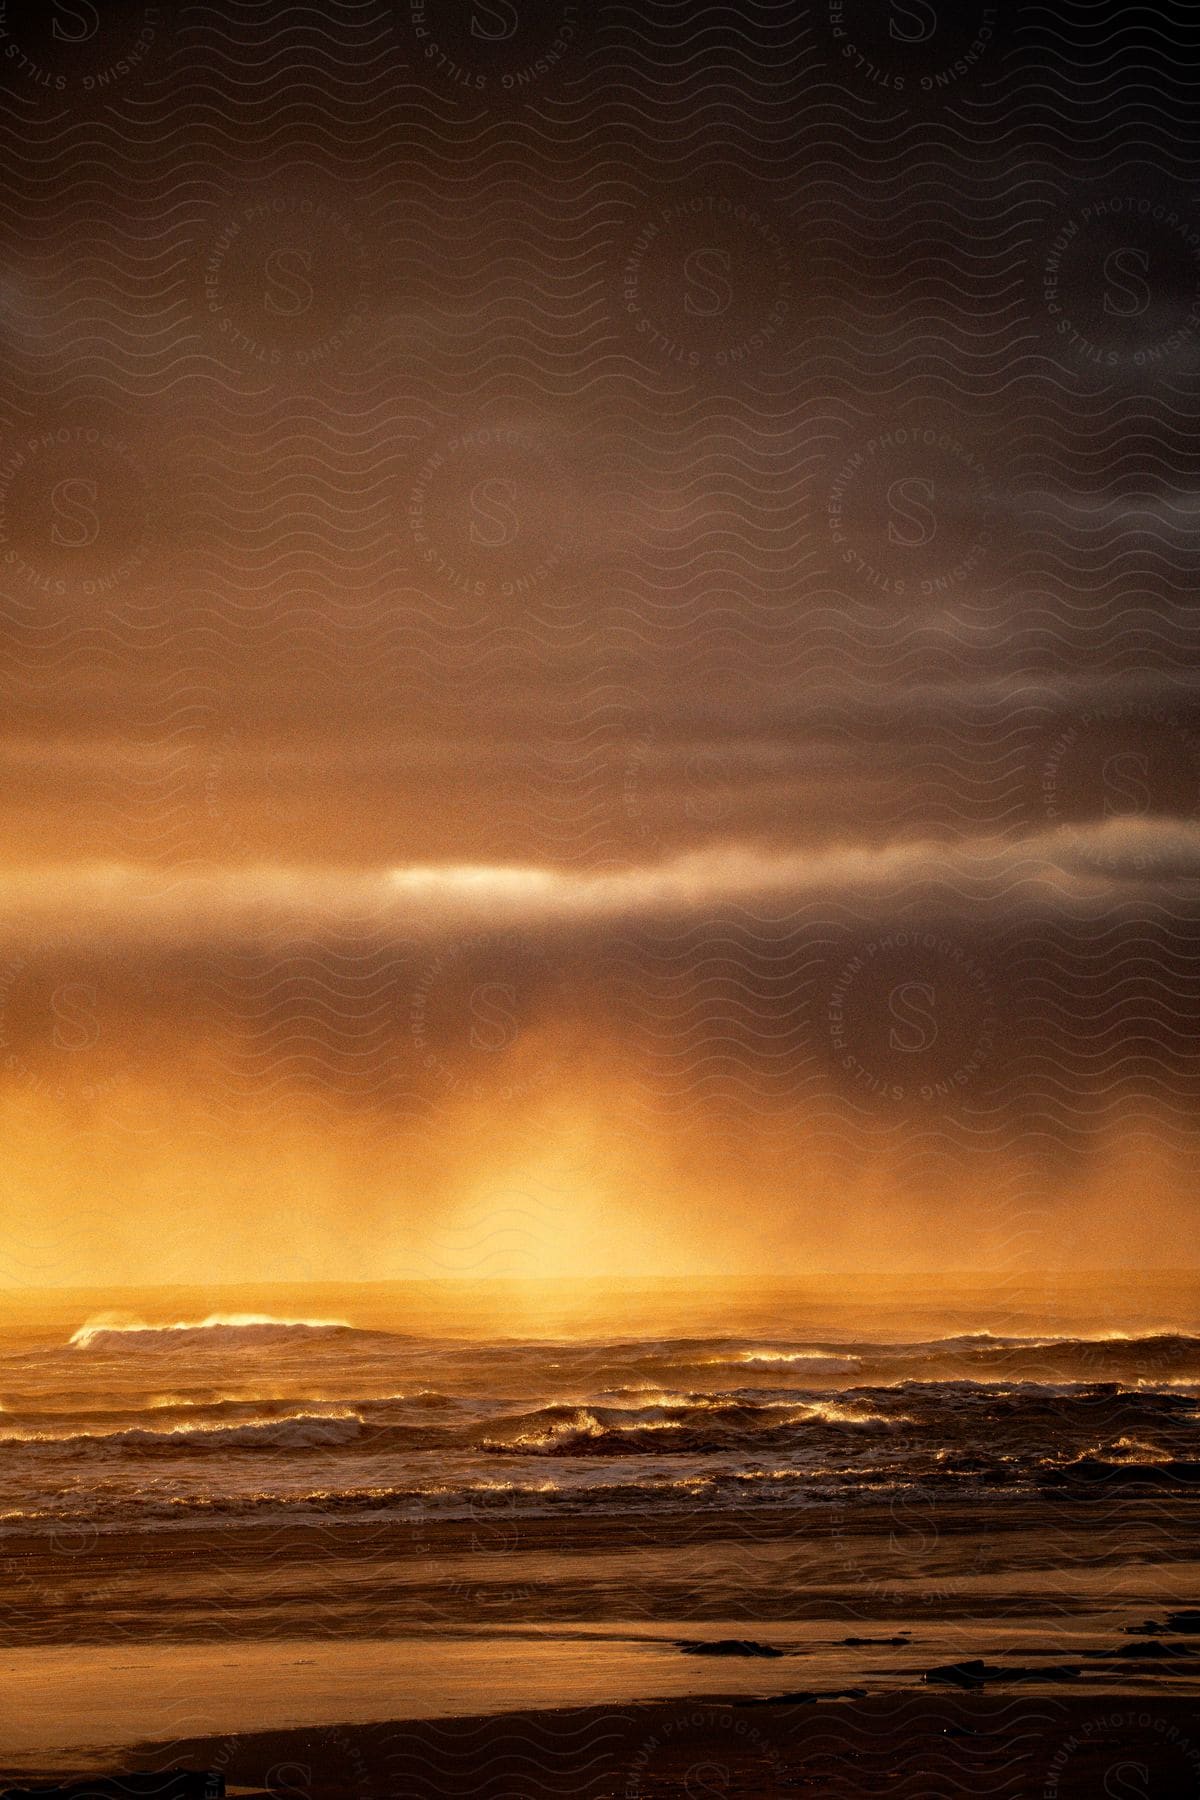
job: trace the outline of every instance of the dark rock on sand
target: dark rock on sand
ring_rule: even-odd
[[[909,1636],[877,1637],[857,1637],[853,1636],[839,1641],[842,1646],[857,1647],[908,1647],[912,1641]]]
[[[867,1691],[858,1687],[840,1690],[825,1690],[803,1691],[759,1697],[755,1696],[735,1699],[731,1704],[736,1707],[813,1703],[826,1700],[867,1698]]]
[[[1170,1613],[1164,1618],[1144,1618],[1140,1625],[1125,1625],[1124,1632],[1127,1638],[1160,1638],[1165,1631],[1174,1631],[1182,1636],[1188,1633],[1200,1633],[1200,1613],[1188,1610],[1187,1613]]]
[[[773,1646],[750,1640],[731,1640],[719,1640],[679,1641],[678,1648],[685,1654],[703,1656],[725,1656],[775,1658],[782,1657],[785,1652]]]
[[[1011,1667],[989,1664],[981,1659],[973,1659],[954,1664],[944,1665],[926,1672],[922,1678],[925,1682],[947,1683],[969,1690],[981,1690],[990,1682],[1019,1682],[1035,1680],[1046,1682],[1067,1682],[1077,1680],[1082,1672],[1077,1666],[1063,1665],[1038,1668]]]
[[[939,1666],[924,1673],[922,1679],[927,1682],[944,1682],[965,1688],[981,1687],[989,1677],[993,1677],[1002,1672],[986,1665],[982,1659],[973,1659],[953,1664]]]
[[[1191,1658],[1197,1654],[1191,1646],[1166,1644],[1156,1639],[1142,1644],[1118,1646],[1114,1649],[1098,1651],[1093,1653],[1101,1659],[1126,1661],[1131,1660],[1173,1658]]]

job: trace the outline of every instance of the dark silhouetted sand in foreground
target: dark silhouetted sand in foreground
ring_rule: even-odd
[[[639,1800],[705,1794],[751,1797],[807,1793],[838,1800],[878,1795],[991,1797],[995,1800],[1088,1800],[1115,1791],[1132,1768],[1153,1800],[1193,1800],[1200,1787],[1200,1708],[1195,1700],[1166,1695],[1012,1696],[927,1691],[839,1701],[669,1702],[255,1734],[144,1749],[125,1760],[128,1767],[183,1766],[220,1770],[234,1796],[241,1789],[265,1789],[299,1800],[445,1800],[467,1794],[497,1800]]]

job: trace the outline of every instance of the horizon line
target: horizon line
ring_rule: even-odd
[[[660,1275],[621,1273],[610,1275],[459,1275],[305,1279],[251,1277],[226,1280],[106,1281],[8,1285],[0,1282],[0,1301],[27,1295],[131,1290],[142,1291],[199,1290],[245,1288],[367,1288],[413,1286],[560,1286],[619,1287],[633,1283],[658,1286],[686,1284],[728,1288],[751,1285],[766,1288],[791,1285],[802,1281],[835,1279],[905,1281],[954,1278],[987,1281],[994,1283],[1068,1281],[1119,1276],[1125,1280],[1169,1276],[1183,1279],[1200,1276],[1200,1267],[1096,1265],[1074,1270],[991,1270],[975,1268],[937,1268],[902,1270],[829,1268],[768,1275],[695,1273]]]

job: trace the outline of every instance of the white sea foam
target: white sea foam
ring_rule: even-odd
[[[176,1350],[182,1348],[239,1348],[284,1343],[332,1333],[349,1334],[355,1330],[344,1320],[280,1319],[269,1315],[216,1313],[198,1321],[182,1321],[151,1325],[141,1321],[125,1322],[108,1315],[95,1316],[78,1329],[69,1340],[71,1347],[83,1350]]]

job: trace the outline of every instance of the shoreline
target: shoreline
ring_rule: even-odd
[[[1116,1703],[1147,1711],[1182,1708],[1200,1720],[1200,1611],[1181,1610],[1152,1619],[1124,1609],[1089,1620],[910,1617],[901,1630],[813,1620],[772,1623],[735,1618],[701,1627],[689,1622],[489,1626],[372,1638],[279,1635],[260,1641],[226,1639],[189,1643],[127,1639],[123,1644],[32,1646],[0,1653],[0,1683],[8,1714],[0,1730],[0,1766],[6,1778],[109,1773],[122,1767],[160,1766],[163,1746],[379,1733],[388,1719],[419,1735],[455,1735],[463,1719],[510,1720],[585,1709],[614,1715],[645,1707],[721,1706],[742,1714],[810,1713],[849,1703],[911,1711],[962,1704],[1033,1714],[1065,1705],[1088,1717]],[[128,1745],[152,1762],[129,1762]]]
[[[881,1520],[895,1519],[899,1508],[918,1505],[946,1530],[974,1530],[987,1518],[998,1533],[1021,1529],[1022,1513],[1037,1508],[1039,1518],[1086,1524],[1102,1514],[1149,1521],[1162,1516],[1164,1506],[1178,1506],[1180,1518],[1200,1517],[1200,1480],[1177,1488],[1149,1481],[1141,1489],[1123,1484],[1012,1486],[970,1491],[861,1491],[704,1505],[682,1503],[627,1507],[564,1506],[523,1509],[484,1497],[453,1515],[350,1508],[232,1513],[198,1511],[190,1515],[114,1519],[40,1520],[31,1525],[11,1515],[0,1522],[0,1561],[24,1552],[56,1552],[64,1561],[103,1550],[139,1549],[214,1534],[238,1551],[321,1540],[366,1551],[418,1542],[423,1553],[457,1550],[473,1534],[493,1527],[519,1533],[525,1549],[551,1548],[567,1537],[581,1543],[610,1540],[617,1530],[646,1545],[677,1543],[682,1532],[695,1543],[736,1534],[755,1541],[868,1532]]]

